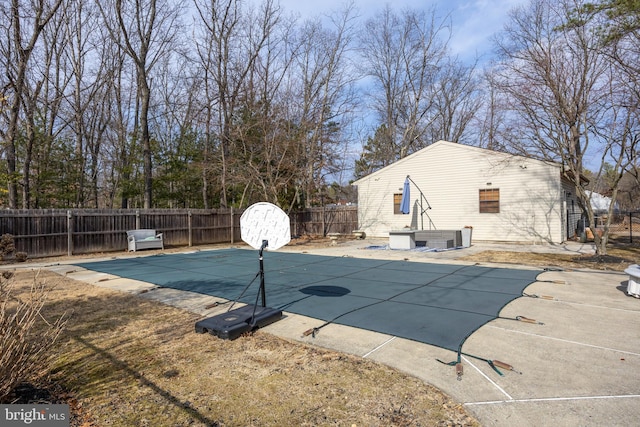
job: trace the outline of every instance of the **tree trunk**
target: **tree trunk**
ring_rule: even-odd
[[[141,130],[141,135],[143,150],[143,156],[144,196],[144,209],[152,209],[152,195],[153,191],[152,178],[152,154],[148,120],[150,100],[150,89],[147,82],[147,78],[143,64],[139,64],[139,83],[141,99],[140,124]]]

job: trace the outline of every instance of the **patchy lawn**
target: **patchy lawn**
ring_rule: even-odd
[[[540,267],[554,267],[570,269],[589,269],[623,271],[631,264],[640,263],[640,243],[631,244],[622,239],[612,239],[607,249],[607,255],[598,256],[591,254],[580,255],[570,254],[554,254],[550,253],[495,251],[488,250],[472,255],[458,258],[458,260],[478,262],[488,262],[525,265]]]

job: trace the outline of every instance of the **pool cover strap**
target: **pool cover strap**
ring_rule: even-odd
[[[495,360],[492,360],[473,355],[463,352],[458,352],[457,360],[450,362],[445,362],[439,359],[435,359],[439,362],[449,366],[456,366],[457,379],[461,381],[463,371],[462,366],[461,355],[465,355],[473,358],[479,360],[486,362],[491,368],[501,376],[505,376],[498,368],[499,365],[501,368],[515,371],[512,366],[506,363]]]

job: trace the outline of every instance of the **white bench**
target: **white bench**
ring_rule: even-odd
[[[156,233],[156,230],[152,229],[140,229],[134,230],[127,231],[128,251],[136,251],[142,249],[154,249],[152,248],[164,249],[163,237],[163,233]]]
[[[629,278],[627,288],[627,294],[636,298],[640,298],[640,265],[634,264],[628,267],[624,272],[629,275]]]

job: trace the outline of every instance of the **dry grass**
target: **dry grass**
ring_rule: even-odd
[[[75,281],[52,273],[40,272],[51,288],[46,309],[50,315],[69,312],[67,327],[60,339],[50,380],[69,392],[65,397],[75,415],[72,425],[127,426],[270,426],[299,425],[394,426],[479,425],[461,406],[436,389],[415,378],[364,359],[287,341],[259,332],[231,341],[193,332],[196,315],[169,306]],[[23,284],[25,293],[33,274],[24,272],[16,274],[16,284]]]
[[[601,256],[596,256],[592,254],[579,255],[571,254],[562,254],[527,252],[491,251],[484,251],[474,255],[458,258],[463,261],[486,262],[525,265],[540,267],[553,267],[569,269],[589,269],[622,271],[632,264],[640,262],[640,243],[626,243],[622,240],[613,239],[607,249],[607,255]]]

